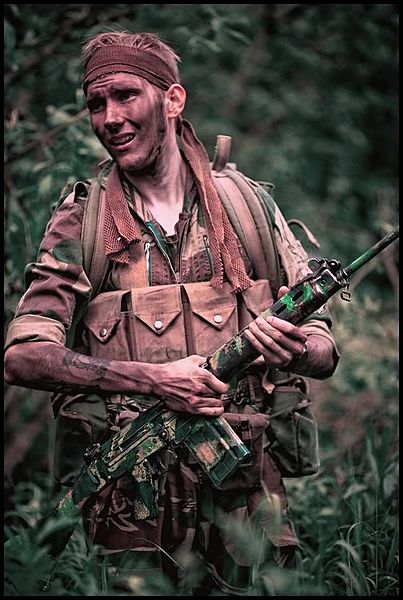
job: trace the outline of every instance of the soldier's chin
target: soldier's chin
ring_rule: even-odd
[[[124,165],[125,161],[117,161],[120,168],[128,173],[138,176],[152,176],[156,171],[157,159],[155,158],[151,161],[136,161],[138,162],[128,161]]]

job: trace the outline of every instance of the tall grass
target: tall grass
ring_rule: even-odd
[[[266,551],[258,534],[255,540],[246,537],[241,528],[231,533],[238,536],[241,544],[256,552],[256,566],[247,596],[398,596],[398,500],[397,455],[393,450],[393,431],[385,430],[379,435],[368,425],[365,451],[357,455],[352,452],[346,455],[345,461],[337,464],[330,458],[324,458],[321,471],[318,475],[298,480],[286,480],[291,512],[301,544],[301,557],[299,566],[293,571],[277,568],[269,563],[258,564],[258,553]],[[128,576],[123,589],[119,583],[119,574],[112,573],[97,561],[95,548],[88,550],[82,532],[79,526],[56,565],[52,565],[47,555],[43,532],[34,536],[26,536],[20,550],[5,554],[5,596],[54,595],[66,596],[125,595],[149,596],[158,595],[183,595],[165,577]],[[43,507],[49,503],[48,492],[35,485],[20,484],[15,491],[15,512],[7,520],[15,525],[17,517],[30,524],[39,516]],[[186,556],[182,563],[184,579],[190,585],[198,580],[200,566],[195,556]],[[49,525],[47,533],[58,525],[54,523]],[[50,584],[46,584],[53,568]],[[11,535],[12,529],[7,529],[7,535]]]
[[[348,456],[345,470],[338,464],[332,474],[323,474],[309,479],[292,482],[289,486],[290,501],[302,547],[303,572],[319,585],[323,595],[356,596],[398,596],[398,465],[397,454],[390,451],[390,432],[384,432],[379,447],[375,445],[374,430],[367,428],[366,451],[357,464],[352,455]]]

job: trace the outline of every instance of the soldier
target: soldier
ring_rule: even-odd
[[[83,50],[83,86],[93,131],[112,158],[102,168],[99,179],[104,205],[99,229],[91,235],[103,240],[100,252],[108,267],[97,290],[83,263],[83,250],[88,243],[83,222],[92,182],[78,182],[52,215],[40,247],[37,262],[29,267],[28,286],[8,331],[5,359],[7,383],[53,392],[53,409],[58,419],[56,446],[58,480],[71,485],[85,446],[96,438],[101,440],[147,408],[148,395],[161,398],[168,409],[205,417],[243,413],[267,412],[273,387],[271,372],[292,373],[321,379],[333,375],[339,357],[329,328],[332,321],[326,311],[298,327],[274,317],[266,321],[257,315],[274,300],[270,282],[256,277],[256,266],[245,251],[220,201],[205,149],[183,115],[187,93],[180,82],[177,54],[154,33],[100,33],[85,43]],[[245,595],[250,581],[251,559],[223,525],[233,517],[252,528],[259,506],[260,524],[272,550],[272,559],[279,565],[292,564],[299,543],[287,513],[287,502],[280,467],[268,443],[271,431],[255,432],[251,415],[251,443],[260,438],[258,465],[250,464],[247,483],[234,475],[222,490],[214,490],[187,452],[171,453],[158,479],[159,518],[139,520],[132,478],[128,473],[85,502],[82,511],[87,534],[110,564],[119,563],[125,553],[124,566],[160,570],[178,582],[181,570],[175,566],[186,552],[193,551],[202,559],[206,574],[201,594],[213,589],[233,595]],[[228,385],[201,367],[207,355],[250,322],[247,337],[262,356]],[[276,208],[277,235],[274,240],[287,286],[306,273],[306,255]],[[270,522],[275,505],[279,505],[283,520],[279,532],[271,529]],[[282,286],[278,292],[279,296],[289,288]]]

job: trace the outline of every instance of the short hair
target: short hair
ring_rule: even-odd
[[[98,48],[109,45],[121,45],[148,52],[157,56],[167,63],[174,73],[178,83],[180,82],[180,78],[178,65],[180,58],[171,47],[160,38],[158,34],[145,32],[137,33],[133,33],[126,31],[121,31],[117,32],[107,32],[96,34],[87,39],[83,44],[82,51],[82,56],[84,68],[87,63]]]

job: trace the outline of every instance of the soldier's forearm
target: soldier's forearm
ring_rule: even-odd
[[[327,339],[319,335],[309,335],[307,342],[307,353],[300,359],[296,358],[287,366],[286,370],[291,371],[297,374],[318,379],[325,379],[331,376],[335,371],[339,357],[334,345]]]
[[[20,386],[49,391],[84,392],[102,391],[120,393],[127,393],[134,392],[148,394],[152,392],[152,388],[157,374],[158,366],[145,364],[96,358],[77,353],[62,346],[51,342],[29,342],[12,346],[5,353],[5,378],[7,383]]]

